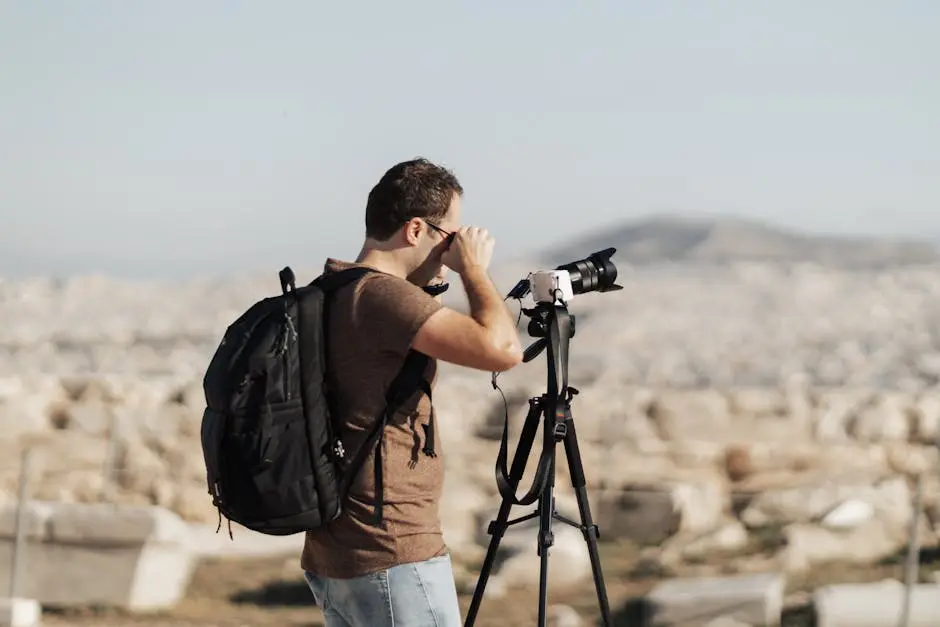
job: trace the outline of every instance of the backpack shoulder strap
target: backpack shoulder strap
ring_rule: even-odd
[[[386,395],[386,405],[353,460],[345,470],[341,488],[341,496],[345,498],[352,480],[357,475],[369,454],[374,450],[375,454],[374,460],[376,512],[377,523],[381,524],[383,519],[384,484],[381,441],[384,430],[392,414],[419,389],[430,395],[430,386],[423,376],[430,358],[426,355],[414,350],[410,350],[400,370],[388,388]],[[433,438],[433,432],[429,435]]]
[[[325,273],[316,278],[312,283],[325,292],[330,292],[359,279],[367,274],[378,271],[371,268],[359,266],[345,269],[335,272]]]
[[[388,388],[386,395],[386,405],[370,431],[368,437],[347,469],[346,479],[351,480],[365,460],[387,422],[388,418],[413,394],[416,389],[423,389],[428,385],[424,378],[424,373],[429,360],[428,356],[414,350],[410,350],[399,372]]]
[[[393,380],[386,394],[387,409],[393,413],[402,404],[410,398],[416,389],[423,388],[425,383],[424,374],[430,360],[428,356],[413,349],[408,352],[404,362],[399,372]]]

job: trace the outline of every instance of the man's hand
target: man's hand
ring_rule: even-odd
[[[463,227],[455,233],[454,238],[450,246],[443,254],[441,259],[444,265],[452,269],[458,274],[463,277],[468,270],[477,269],[486,272],[492,258],[495,241],[485,228],[474,227]]]

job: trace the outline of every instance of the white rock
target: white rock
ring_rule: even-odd
[[[652,625],[701,625],[724,624],[713,621],[730,620],[747,625],[762,626],[775,626],[780,624],[785,590],[785,578],[782,574],[768,573],[730,577],[691,579],[673,579],[659,583],[646,597],[650,607]]]
[[[915,422],[913,437],[914,441],[924,444],[937,446],[940,442],[940,392],[935,388],[923,393],[918,399],[912,411]]]
[[[840,503],[850,499],[864,500],[883,516],[901,527],[910,517],[910,488],[901,476],[880,480],[861,478],[843,483],[830,480],[820,484],[768,491],[755,497],[741,515],[742,521],[751,528],[772,524],[802,523],[820,520]]]
[[[114,418],[114,408],[105,402],[95,400],[77,402],[63,408],[64,413],[68,418],[67,429],[95,436],[106,437],[111,430]]]
[[[857,527],[871,520],[875,514],[875,509],[873,505],[866,501],[858,499],[849,499],[836,506],[825,515],[821,522],[823,526],[835,529],[847,529]]]
[[[885,625],[898,626],[905,600],[905,587],[900,581],[886,580],[880,582],[861,584],[837,584],[821,587],[814,592],[813,602],[818,627],[881,627]],[[911,602],[906,627],[934,627],[940,614],[940,586],[933,584],[921,584],[914,587],[911,593]]]
[[[690,534],[681,534],[667,540],[664,546],[660,560],[663,564],[673,565],[686,561],[697,560],[711,556],[722,556],[742,550],[747,546],[749,538],[746,528],[737,520],[729,520],[722,523],[717,529],[700,535]]]
[[[41,615],[42,613],[40,604],[35,599],[15,598],[0,598],[0,627],[33,627],[41,624]]]
[[[872,563],[895,553],[906,545],[908,537],[905,528],[882,518],[876,517],[865,523],[846,529],[834,530],[811,524],[799,523],[790,525],[785,528],[786,546],[780,551],[779,561],[788,572],[803,572],[819,564],[830,563],[865,564]]]
[[[529,585],[538,585],[541,560],[537,553],[539,536],[539,521],[538,517],[509,526],[501,540],[499,548],[500,563],[492,569],[491,581],[500,579],[506,586]],[[551,586],[570,586],[591,577],[590,559],[586,542],[581,532],[568,524],[555,520],[552,525],[553,543],[549,552],[549,581]],[[579,520],[578,512],[573,497],[559,494],[556,498],[556,508],[559,514],[574,522]],[[488,546],[492,537],[486,532],[490,522],[496,519],[497,512],[491,508],[490,516],[479,516],[480,527],[477,538],[480,545]],[[534,506],[523,507],[517,506],[510,511],[509,519],[514,520],[533,510]]]
[[[872,404],[860,409],[855,420],[851,422],[849,431],[851,436],[859,440],[868,441],[897,440],[902,441],[908,439],[912,433],[913,417],[912,409],[914,401],[910,395],[899,392],[894,393],[883,393],[877,396]]]
[[[53,503],[31,501],[27,508],[28,563],[23,582],[23,594],[44,604],[64,607],[102,605],[135,610],[151,610],[171,608],[182,598],[195,564],[187,543],[188,532],[185,524],[173,513],[159,508]],[[12,535],[16,513],[15,508],[7,507],[0,512],[0,563],[9,563],[13,544]],[[0,590],[9,585],[9,572],[0,568]]]
[[[665,439],[676,440],[698,440],[713,441],[716,437],[727,433],[731,423],[731,412],[728,398],[718,390],[684,390],[680,391],[658,390],[650,406],[650,415],[660,433]]]
[[[789,411],[789,405],[783,390],[779,388],[750,387],[748,388],[732,388],[728,393],[730,410],[734,413],[747,418],[752,418],[774,416],[786,416]]]
[[[893,442],[886,442],[884,446],[889,467],[896,473],[912,476],[927,474],[936,476],[938,472],[938,458],[940,458],[940,450],[935,446],[910,444],[906,442],[895,441]]]
[[[820,390],[815,393],[817,407],[814,432],[817,439],[824,441],[834,440],[838,441],[847,439],[849,424],[858,408],[867,400],[868,394],[858,390],[837,388]]]
[[[591,567],[587,545],[580,531],[569,526],[556,523],[553,529],[554,541],[549,550],[548,582],[550,587],[564,588],[581,583],[591,577]],[[508,556],[500,565],[498,569],[494,568],[494,576],[502,579],[512,586],[538,586],[540,569],[540,557],[536,554],[538,537],[537,529],[530,531],[529,542],[516,549],[512,548],[512,543],[507,543],[503,554]]]
[[[477,518],[483,512],[491,509],[492,502],[485,491],[467,478],[454,472],[448,472],[445,476],[445,485],[439,510],[442,521],[442,528],[445,542],[449,549],[458,554],[474,553],[480,539]]]
[[[46,376],[31,376],[5,379],[0,396],[0,439],[7,439],[32,434],[48,433],[50,426],[50,416],[53,408],[62,401],[63,391],[55,378]]]
[[[725,484],[716,474],[699,473],[699,478],[685,480],[665,479],[658,484],[652,482],[599,490],[596,494],[596,519],[603,521],[602,534],[605,539],[629,539],[640,544],[657,544],[676,533],[700,534],[715,529],[730,504],[730,495]]]
[[[581,627],[584,623],[576,610],[569,606],[556,604],[549,606],[546,610],[546,622],[549,627]]]

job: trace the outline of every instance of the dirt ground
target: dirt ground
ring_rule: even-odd
[[[130,615],[105,608],[59,611],[47,610],[43,618],[44,624],[57,626],[142,627],[323,627],[322,618],[298,569],[296,556],[248,560],[222,559],[206,561],[197,568],[186,598],[172,611],[148,616]],[[634,599],[646,593],[661,577],[662,573],[644,571],[639,562],[637,549],[629,545],[606,544],[601,547],[602,562],[615,626],[638,625]],[[791,580],[788,586],[792,605],[784,621],[784,627],[808,627],[814,624],[811,614],[798,600],[807,597],[805,592],[822,583],[871,581],[902,577],[901,556],[873,567],[864,568],[835,565],[814,570],[812,579]],[[502,597],[484,597],[475,625],[482,627],[514,627],[537,624],[537,588],[522,588]],[[589,580],[571,589],[550,589],[548,603],[570,605],[585,621],[585,627],[601,624],[593,581]],[[709,570],[716,574],[733,571],[729,563],[695,566],[697,571]],[[469,606],[474,582],[470,581],[462,587],[461,606],[464,614]],[[928,555],[923,561],[924,575],[940,566],[936,555]]]

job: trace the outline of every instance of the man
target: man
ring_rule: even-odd
[[[431,357],[424,376],[434,389],[437,359],[485,371],[506,371],[522,361],[522,349],[515,322],[487,273],[495,242],[485,229],[461,226],[462,188],[454,174],[421,158],[392,166],[370,192],[366,208],[366,238],[355,263],[327,259],[325,273],[361,264],[377,270],[332,294],[327,330],[329,387],[333,412],[345,427],[344,444],[348,451],[356,451],[385,405],[385,392],[411,348]],[[302,559],[306,579],[330,627],[459,627],[461,619],[449,554],[443,540],[438,508],[444,481],[443,451],[435,428],[431,398],[420,392],[388,422],[381,456],[384,494],[383,524],[375,525],[374,456],[367,458],[351,487],[344,515],[327,526],[307,534]],[[422,288],[443,278],[449,268],[459,275],[469,298],[470,316],[449,309]]]

